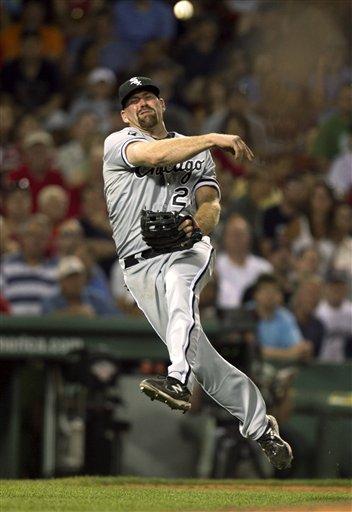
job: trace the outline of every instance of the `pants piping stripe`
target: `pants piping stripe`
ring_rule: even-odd
[[[190,303],[190,308],[192,313],[192,317],[193,321],[190,327],[188,332],[186,345],[185,350],[185,359],[188,366],[188,370],[186,374],[185,384],[187,384],[190,374],[191,368],[187,360],[187,352],[189,348],[190,344],[191,334],[193,329],[195,325],[195,313],[194,309],[195,297],[195,289],[197,285],[203,276],[207,269],[211,260],[212,255],[215,250],[212,248],[207,262],[204,267],[200,272],[200,274],[196,275],[194,280],[191,286]]]

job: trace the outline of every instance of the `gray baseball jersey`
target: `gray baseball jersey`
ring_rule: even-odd
[[[145,260],[140,253],[148,248],[142,239],[140,231],[140,211],[145,207],[152,210],[173,211],[187,207],[192,212],[196,212],[195,193],[200,186],[209,185],[219,189],[215,174],[215,167],[209,151],[204,151],[180,164],[163,168],[134,167],[127,159],[126,146],[133,141],[146,141],[154,139],[136,128],[127,128],[109,136],[105,142],[103,175],[105,192],[109,216],[126,285],[153,328],[167,346],[171,363],[167,373],[191,387],[195,378],[212,398],[240,421],[240,430],[243,436],[258,439],[267,427],[265,403],[257,387],[247,376],[223,359],[211,345],[201,326],[198,306],[199,294],[212,275],[214,263],[214,253],[209,237],[205,236],[190,249],[163,254]],[[126,257],[136,256],[133,266],[125,266]],[[173,134],[170,136],[179,137],[183,135]]]
[[[192,213],[196,212],[195,193],[198,188],[205,185],[215,186],[220,193],[219,185],[216,180],[215,167],[210,151],[205,151],[188,160],[174,166],[150,168],[146,167],[135,167],[129,163],[126,154],[127,145],[132,142],[154,140],[152,137],[135,128],[126,128],[110,135],[105,141],[103,170],[106,198],[109,216],[118,253],[120,259],[147,249],[140,232],[140,213],[143,208],[162,211],[178,211],[185,207]],[[172,137],[182,137],[182,135],[173,132]]]

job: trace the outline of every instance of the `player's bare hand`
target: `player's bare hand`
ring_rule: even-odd
[[[192,234],[194,229],[194,222],[190,219],[186,219],[178,226],[179,231],[183,230],[189,238]]]
[[[251,161],[254,159],[254,155],[250,148],[247,146],[240,136],[236,135],[222,134],[214,133],[216,134],[212,134],[214,140],[214,144],[220,148],[233,154],[234,154],[236,159],[241,159],[245,158]]]
[[[254,159],[254,155],[252,151],[251,150],[239,136],[234,136],[234,140],[233,147],[236,159],[240,159],[245,158],[251,161]]]

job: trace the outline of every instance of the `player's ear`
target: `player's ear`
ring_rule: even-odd
[[[120,114],[123,121],[123,122],[127,124],[128,123],[129,123],[128,117],[127,116],[124,110],[121,110]]]
[[[161,102],[162,110],[163,111],[167,110],[166,109],[166,105],[165,102],[163,98],[159,98],[160,104]]]

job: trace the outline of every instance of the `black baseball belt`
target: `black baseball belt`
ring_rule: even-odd
[[[139,263],[141,261],[135,257],[137,256],[142,257],[143,259],[147,259],[155,257],[163,253],[161,252],[153,250],[155,249],[150,248],[145,250],[140,253],[138,253],[129,256],[124,259],[124,268],[126,269],[135,265]]]
[[[182,247],[175,247],[174,249],[158,250],[158,251],[152,248],[144,250],[144,251],[129,256],[124,259],[124,268],[126,269],[140,263],[140,260],[137,258],[141,258],[145,260],[151,258],[164,254],[168,253],[177,252],[183,250]]]

